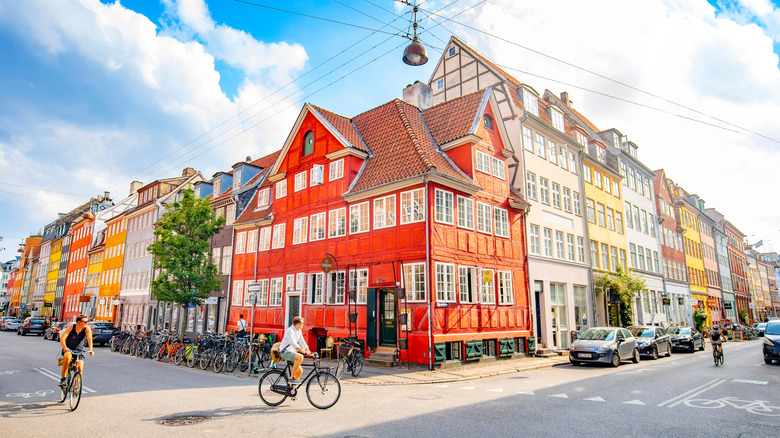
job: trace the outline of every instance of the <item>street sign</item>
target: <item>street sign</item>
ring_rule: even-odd
[[[493,271],[491,270],[484,270],[482,271],[483,279],[483,283],[492,283],[493,281]]]
[[[707,306],[711,308],[717,308],[717,299],[712,297],[708,297],[707,300]]]
[[[663,305],[668,306],[669,306],[671,302],[670,298],[663,298]]]
[[[204,302],[204,304],[217,304],[218,302],[218,297],[208,297]]]
[[[252,284],[247,286],[247,293],[251,294],[255,294],[259,293],[262,289],[262,286],[259,284]]]
[[[335,266],[335,261],[329,256],[327,256],[321,260],[321,268],[324,273],[330,273],[333,268],[334,264]]]

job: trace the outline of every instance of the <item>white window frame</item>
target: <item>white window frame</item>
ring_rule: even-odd
[[[492,269],[485,269],[483,268],[479,270],[479,302],[483,304],[495,304],[496,302],[495,271]],[[485,272],[491,272],[490,276],[492,281],[488,282],[484,281],[485,279]]]
[[[257,229],[247,231],[246,253],[248,254],[253,253],[257,251],[258,235],[258,229]]]
[[[526,171],[526,190],[527,194],[530,199],[537,200],[537,191],[536,174],[530,171]]]
[[[326,212],[310,215],[310,222],[309,241],[316,241],[325,239],[327,235],[327,216]]]
[[[308,236],[308,217],[307,216],[303,217],[294,219],[293,241],[293,245],[306,243]]]
[[[509,238],[510,236],[509,223],[508,210],[496,207],[494,207],[494,231],[496,236],[500,237]]]
[[[496,271],[496,281],[497,279],[499,305],[506,305],[513,304],[514,300],[512,280],[512,275],[511,271]]]
[[[523,140],[523,144],[525,149],[533,153],[534,151],[533,132],[527,127],[523,126],[522,130]]]
[[[434,220],[437,222],[452,225],[454,224],[454,193],[437,188],[435,190],[435,211]]]
[[[344,160],[343,158],[339,160],[334,161],[329,164],[329,181],[332,181],[340,179],[343,177],[344,164]]]
[[[493,176],[503,180],[506,180],[505,162],[497,157],[492,157],[492,172]]]
[[[354,289],[356,292],[356,304],[366,304],[368,283],[368,269],[355,269],[349,271],[349,286],[350,290]]]
[[[236,255],[240,254],[244,254],[246,250],[246,237],[247,231],[242,231],[236,233],[235,253]]]
[[[258,251],[266,251],[270,249],[272,227],[265,227],[260,230],[259,234],[258,243]]]
[[[470,198],[459,195],[457,197],[457,205],[458,227],[474,230],[474,200]]]
[[[275,199],[279,199],[285,197],[287,194],[287,181],[286,179],[282,179],[275,184]]]
[[[554,128],[562,132],[565,132],[564,114],[554,106],[551,106],[551,120]]]
[[[294,180],[294,192],[297,192],[302,190],[306,188],[307,186],[307,172],[305,171],[299,173],[295,175]]]
[[[374,199],[374,229],[378,229],[396,226],[396,208],[395,195],[386,196]]]
[[[310,185],[311,187],[325,183],[324,182],[324,165],[320,164],[314,164],[310,172]]]
[[[258,208],[262,207],[267,206],[270,204],[270,188],[265,188],[258,191],[257,206]]]
[[[458,294],[460,303],[467,303],[467,304],[479,302],[479,295],[478,284],[476,281],[476,275],[477,269],[472,266],[458,266]]]
[[[370,219],[369,204],[367,201],[358,204],[350,205],[350,213],[349,222],[350,224],[349,235],[368,232],[370,228]]]
[[[335,209],[329,211],[328,232],[328,238],[342,237],[346,235],[346,225],[347,221],[346,214],[346,207]]]
[[[282,223],[281,224],[277,224],[273,226],[272,244],[272,249],[284,248],[285,240],[286,223]]]
[[[231,299],[231,306],[241,307],[243,304],[243,295],[244,280],[234,280],[233,285]]]
[[[561,199],[561,185],[555,182],[551,182],[552,202],[552,206],[555,208],[560,209],[562,208]]]
[[[486,173],[487,174],[491,174],[491,157],[487,154],[481,151],[477,150],[475,153],[475,169],[480,172]]]
[[[525,110],[538,117],[538,100],[536,96],[530,91],[523,87],[523,103]]]
[[[402,265],[403,281],[406,292],[406,298],[407,302],[424,302],[427,300],[426,281],[426,271],[424,262],[418,263],[407,263]]]
[[[284,277],[278,277],[270,279],[269,288],[269,307],[278,307],[282,306],[282,300],[284,288],[283,285]]]
[[[435,263],[436,277],[436,302],[456,302],[455,279],[455,264],[439,263]]]
[[[538,225],[532,224],[529,227],[529,253],[535,255],[541,255],[541,250],[540,241],[541,243],[540,229]]]
[[[493,229],[492,224],[492,207],[488,204],[477,201],[476,204],[477,226],[477,231],[481,233],[492,234]]]
[[[550,205],[549,180],[539,176],[539,193],[540,191],[539,201],[546,205]]]
[[[401,193],[401,224],[406,224],[419,222],[423,222],[425,219],[426,206],[425,204],[424,189],[422,188],[406,191]]]

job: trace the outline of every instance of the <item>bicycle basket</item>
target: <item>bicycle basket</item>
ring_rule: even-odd
[[[338,354],[342,356],[344,356],[348,355],[352,347],[353,346],[349,343],[344,343],[338,344]]]
[[[271,348],[271,353],[270,351],[272,361],[273,363],[277,363],[281,361],[280,347],[281,343],[282,342],[276,342]]]

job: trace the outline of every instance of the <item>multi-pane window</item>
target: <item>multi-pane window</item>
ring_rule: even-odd
[[[287,193],[287,183],[286,179],[282,179],[275,184],[275,199],[279,199],[285,197]]]
[[[641,210],[642,227],[642,231],[647,234],[648,232],[649,234],[648,219],[647,214],[645,210]]]
[[[540,134],[536,132],[535,139],[536,139],[537,151],[538,155],[543,158],[546,158],[546,148],[545,141],[544,137]]]
[[[401,220],[401,224],[405,224],[415,222],[420,222],[424,220],[425,215],[424,192],[422,188],[401,193],[401,212],[402,216]]]
[[[270,280],[269,295],[269,306],[282,306],[283,282],[283,277],[273,278]]]
[[[579,192],[573,191],[573,210],[576,215],[580,216],[581,214],[580,196]]]
[[[235,253],[238,254],[244,254],[246,249],[246,232],[238,232],[236,235]]]
[[[635,244],[633,243],[629,243],[630,263],[632,268],[638,268],[637,253],[637,249]]]
[[[437,301],[442,302],[456,302],[455,283],[455,266],[452,264],[436,263],[436,285]]]
[[[570,234],[566,234],[567,252],[567,258],[570,262],[575,260],[575,252],[574,235]]]
[[[395,195],[391,195],[385,197],[374,199],[374,228],[376,229],[390,227],[396,225],[395,214]]]
[[[453,193],[438,189],[435,189],[435,221],[443,223],[450,224],[454,224],[454,197]]]
[[[346,235],[346,208],[342,208],[338,209],[329,211],[329,234],[328,232],[329,237],[340,237]]]
[[[260,287],[260,289],[257,293],[256,306],[267,306],[269,297],[269,279],[263,279],[256,282]]]
[[[313,186],[321,184],[324,182],[324,165],[314,164],[311,170],[310,182],[310,186]]]
[[[558,110],[554,108],[551,108],[551,118],[553,126],[561,132],[565,132],[564,119],[563,113]]]
[[[230,272],[232,263],[232,247],[228,246],[224,247],[223,246],[222,255],[221,272],[226,273]]]
[[[369,202],[364,202],[362,203],[350,206],[350,234],[366,232],[369,230]]]
[[[306,182],[307,172],[304,171],[295,175],[294,180],[294,191],[296,192],[302,190],[306,188]]]
[[[611,261],[612,271],[617,271],[618,263],[618,257],[617,248],[613,246],[611,248],[610,246],[610,251]]]
[[[270,196],[269,198],[270,188],[266,188],[259,191],[258,194],[257,207],[261,207],[269,205],[270,201]]]
[[[496,273],[498,290],[498,294],[499,304],[513,304],[513,296],[512,277],[510,271],[497,271]]]
[[[309,303],[314,304],[321,304],[325,303],[325,295],[326,291],[325,274],[321,272],[317,273],[310,274],[309,291]]]
[[[523,93],[522,91],[523,99],[523,104],[526,110],[532,114],[538,117],[538,101],[535,95],[527,89],[523,88]]]
[[[247,232],[247,236],[246,253],[252,253],[256,252],[257,248],[258,235],[258,231],[257,229],[251,230]]]
[[[602,188],[602,175],[600,171],[598,170],[594,170],[593,181],[594,185],[599,188]]]
[[[549,159],[551,163],[558,164],[557,151],[557,145],[553,142],[548,139],[548,141]]]
[[[358,269],[356,270],[350,270],[349,275],[349,290],[356,290],[356,304],[366,304],[368,281],[368,269]]]
[[[560,191],[561,187],[558,183],[553,182],[552,185],[552,203],[553,207],[560,209],[561,209],[561,195]]]
[[[625,270],[627,261],[626,258],[626,251],[623,249],[619,249],[620,266],[621,266],[623,270]]]
[[[329,163],[329,181],[333,181],[343,177],[344,160],[340,159],[340,160]]]
[[[602,264],[601,269],[606,271],[610,270],[609,265],[609,246],[606,244],[602,243],[601,246],[601,262]]]
[[[308,221],[308,217],[304,217],[302,218],[298,218],[294,220],[293,240],[293,244],[307,243]]]
[[[616,197],[620,198],[620,184],[617,180],[613,181],[613,195]]]
[[[590,260],[591,266],[594,270],[599,268],[598,247],[598,243],[595,241],[591,240],[590,243]]]
[[[608,175],[603,175],[603,181],[604,187],[603,185],[604,190],[608,193],[611,193],[611,180],[606,176]]]
[[[595,204],[593,200],[589,198],[586,198],[586,216],[588,221],[594,223],[596,222],[595,213]]]
[[[610,230],[614,230],[615,228],[614,215],[614,210],[610,208],[607,208],[606,211],[607,226]]]
[[[650,248],[649,248],[645,248],[645,254],[647,270],[652,272],[653,268],[652,251]]]
[[[635,229],[638,231],[642,231],[642,228],[640,216],[640,211],[638,207],[639,206],[634,205],[633,208]],[[646,228],[645,226],[645,230],[646,232]]]
[[[476,170],[479,171],[490,174],[491,172],[490,160],[490,156],[485,153],[480,151],[476,151]]]
[[[540,201],[545,204],[550,204],[549,185],[549,181],[545,178],[540,177],[539,179],[540,197]]]
[[[543,231],[544,256],[548,257],[552,257],[553,255],[552,232],[552,230],[548,228],[544,228]]]
[[[588,164],[583,164],[583,176],[585,181],[589,183],[592,183],[592,177],[591,168]]]
[[[462,303],[471,303],[477,301],[473,279],[474,281],[476,269],[472,267],[465,267],[459,266],[458,271],[459,278],[458,278],[460,301]]]
[[[571,213],[572,211],[571,191],[568,187],[563,187],[563,204],[564,210]]]
[[[577,261],[581,263],[585,263],[585,255],[584,238],[582,237],[577,237]]]
[[[652,237],[656,237],[656,233],[654,215],[648,213],[648,220],[649,232]]]
[[[530,199],[537,200],[537,194],[536,175],[531,172],[526,172],[526,188],[527,194]]]
[[[569,166],[568,165],[569,159],[568,161],[568,156],[566,148],[563,146],[561,146],[560,151],[560,164],[562,168],[568,170]]]
[[[506,179],[505,162],[500,159],[492,156],[492,163],[493,169],[492,167],[493,176],[502,179]]]
[[[270,250],[271,234],[271,227],[265,227],[260,230],[258,242],[258,250]]]
[[[477,202],[477,231],[490,234],[492,231],[492,207],[486,203]]]
[[[273,226],[272,247],[274,249],[283,248],[285,239],[285,225],[287,225],[283,223],[279,224]]]
[[[632,211],[632,207],[630,203],[629,202],[625,202],[626,220],[626,226],[630,228],[634,228],[633,222]]]
[[[532,152],[534,151],[532,131],[528,128],[524,126],[523,125],[522,131],[524,148],[529,151]]]
[[[326,235],[326,212],[311,215],[310,220],[309,240],[313,241],[325,239]]]
[[[234,280],[233,283],[231,305],[239,307],[243,305],[243,300],[244,296],[243,292],[244,284],[244,280]]]
[[[458,203],[457,207],[458,217],[458,226],[464,228],[470,229],[474,230],[474,200],[472,199],[461,196],[458,196]]]
[[[403,264],[403,272],[404,286],[406,290],[406,299],[409,301],[425,301],[427,296],[426,291],[425,264],[422,263]]]
[[[529,252],[532,254],[540,254],[540,242],[539,225],[530,225],[529,230]]]
[[[508,210],[499,208],[494,208],[495,235],[501,237],[509,237],[509,225]]]
[[[486,304],[495,304],[495,284],[494,271],[487,269],[482,269],[480,279],[480,302]]]
[[[569,159],[570,169],[572,173],[577,174],[577,163],[574,152],[569,152]]]
[[[327,304],[343,304],[345,301],[345,271],[340,271],[338,272],[330,272],[326,278],[330,278],[326,287],[327,289]]]
[[[564,233],[560,231],[555,231],[555,248],[556,250],[555,257],[560,259],[564,259],[565,255],[564,254]]]

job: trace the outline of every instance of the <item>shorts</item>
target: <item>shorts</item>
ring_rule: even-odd
[[[716,340],[711,340],[711,344],[714,345],[722,345],[722,340],[720,339]]]
[[[280,355],[282,360],[291,361],[295,361],[297,353],[292,347],[290,347],[280,352]]]

